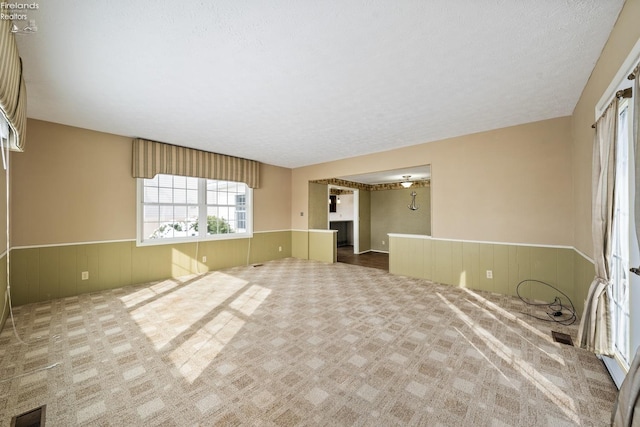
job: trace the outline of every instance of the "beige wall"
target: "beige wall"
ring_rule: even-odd
[[[291,169],[274,166],[265,164],[261,164],[261,188],[254,190],[254,231],[291,230],[290,214],[291,210]]]
[[[640,25],[638,21],[640,14],[640,0],[627,0],[611,33],[609,38],[576,106],[572,118],[573,148],[573,187],[574,199],[573,212],[575,232],[574,245],[577,249],[589,256],[593,256],[591,233],[591,184],[592,148],[594,132],[591,126],[595,119],[595,107],[633,47],[640,37]]]
[[[12,195],[12,246],[36,245],[111,240],[134,239],[136,235],[135,221],[136,184],[131,175],[131,139],[124,137],[29,119],[25,153],[15,153],[12,159],[11,191]]]
[[[14,153],[11,160],[12,228],[12,246],[22,246],[136,239],[136,181],[131,175],[131,138],[119,136],[29,119],[27,147],[25,153]],[[262,187],[254,191],[254,231],[290,230],[291,194],[291,170],[263,164],[261,168]]]
[[[432,236],[440,238],[551,245],[573,245],[572,211],[571,134],[569,116],[470,135],[369,155],[294,169],[292,175],[293,188],[291,221],[294,229],[307,229],[306,214],[308,206],[308,181],[427,164],[432,166],[431,198],[432,202]]]

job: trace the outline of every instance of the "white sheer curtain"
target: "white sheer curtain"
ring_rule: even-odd
[[[615,153],[618,110],[618,101],[617,96],[608,107],[602,116],[596,123],[596,129],[593,152],[592,211],[592,229],[594,248],[595,276],[589,290],[578,333],[578,345],[597,354],[612,356],[613,352],[611,334],[611,321],[610,304],[607,288],[610,284],[611,264],[611,234],[613,218],[613,201],[615,177]]]

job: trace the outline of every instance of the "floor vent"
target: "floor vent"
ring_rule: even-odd
[[[13,417],[11,421],[11,427],[41,427],[45,426],[45,421],[46,405],[30,410],[20,415]]]
[[[554,341],[557,342],[568,345],[573,346],[573,342],[571,337],[570,335],[554,331],[552,331],[552,336]]]

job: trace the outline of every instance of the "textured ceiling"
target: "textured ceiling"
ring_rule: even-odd
[[[59,0],[44,3],[29,15],[37,20],[38,33],[17,36],[28,89],[28,117],[133,137],[140,137],[252,159],[280,166],[297,167],[533,121],[570,115],[623,5],[623,0],[453,1],[339,1],[219,1],[113,0],[109,1]]]

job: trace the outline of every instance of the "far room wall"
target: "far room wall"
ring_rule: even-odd
[[[374,251],[387,252],[389,248],[388,233],[431,235],[430,194],[430,186],[420,187],[371,191],[371,246]],[[416,200],[417,210],[410,210],[408,207],[412,199],[411,192],[416,192]]]

